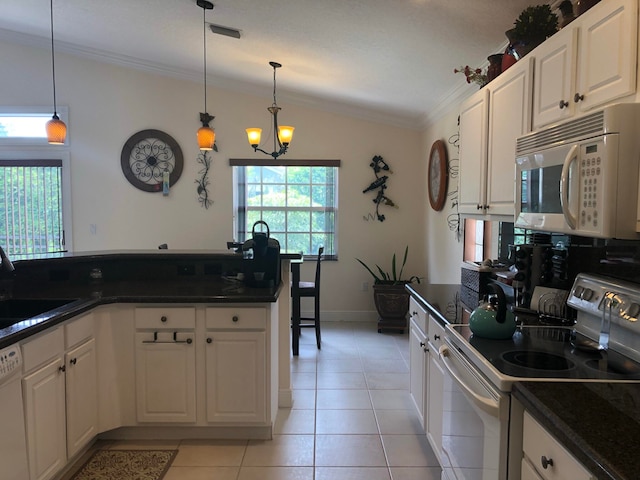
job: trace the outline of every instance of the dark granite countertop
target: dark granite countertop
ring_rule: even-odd
[[[454,284],[410,283],[405,286],[406,290],[410,293],[415,300],[443,325],[447,323],[463,323],[463,306],[460,300],[460,284]]]
[[[640,384],[606,383],[523,382],[514,384],[513,396],[519,400],[531,414],[542,425],[597,478],[607,480],[636,480],[640,474],[640,457],[635,450],[640,438]]]

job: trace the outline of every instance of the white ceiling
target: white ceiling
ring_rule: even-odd
[[[387,119],[391,123],[416,127],[424,126],[456,92],[477,87],[466,85],[462,74],[454,75],[453,68],[463,65],[481,65],[489,54],[499,52],[506,42],[504,31],[510,28],[520,12],[533,2],[528,0],[214,0],[215,9],[206,11],[206,22],[241,29],[242,39],[235,39],[207,32],[207,84],[266,95],[265,102],[271,102],[272,70],[268,63],[272,60],[284,64],[278,71],[278,100],[348,110],[355,114]],[[106,60],[203,81],[203,11],[194,0],[54,0],[54,31],[56,50],[97,57]],[[46,46],[50,45],[49,0],[0,0],[0,39]]]

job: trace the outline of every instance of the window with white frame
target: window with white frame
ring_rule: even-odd
[[[337,193],[339,161],[288,161],[285,166],[278,162],[230,159],[230,164],[234,167],[235,233],[237,240],[241,242],[251,237],[253,225],[256,221],[263,220],[268,224],[271,236],[279,241],[282,251],[301,252],[307,256],[316,256],[319,247],[323,245],[325,258],[337,258],[336,226],[337,222]]]
[[[65,231],[70,231],[70,205],[65,199],[70,198],[69,169],[69,154],[66,148],[58,146],[51,146],[47,143],[44,125],[51,117],[52,113],[32,108],[0,107],[0,216],[0,244],[9,256],[14,256],[53,253],[64,251],[70,247],[65,240]]]

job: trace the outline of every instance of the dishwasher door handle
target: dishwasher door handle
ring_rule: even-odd
[[[452,364],[450,357],[452,354],[448,346],[444,345],[439,348],[438,354],[444,366],[452,378],[464,392],[469,399],[475,405],[483,411],[493,417],[498,418],[499,416],[499,403],[494,397],[485,397],[477,393],[467,385],[457,372]]]

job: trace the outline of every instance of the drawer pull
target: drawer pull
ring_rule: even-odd
[[[71,365],[75,365],[77,362],[77,358],[73,358],[72,359],[71,358],[69,362]]]
[[[65,365],[61,365],[62,366],[59,366],[58,370],[60,371],[58,372],[64,373],[66,371],[66,367]]]
[[[546,470],[549,466],[553,467],[553,459],[551,458],[547,458],[547,457],[543,455],[541,458],[541,462],[542,468]]]
[[[233,316],[232,319],[233,322],[237,322],[239,321],[239,317],[237,316]]]
[[[168,319],[167,318],[166,316],[162,316],[160,320],[162,321],[160,322],[166,323]]]
[[[206,340],[207,343],[210,344],[211,344],[213,340],[211,339],[213,338],[208,337]]]
[[[434,334],[433,339],[434,337],[434,341],[440,340],[441,336],[440,338],[440,335],[436,334]]]
[[[419,344],[420,347],[424,347],[426,346],[425,342],[422,342],[422,340]]]
[[[185,340],[177,340],[177,331],[173,332],[173,341],[158,341],[158,332],[154,330],[154,340],[145,340],[141,343],[148,344],[192,344],[193,341],[192,338],[188,338]]]

